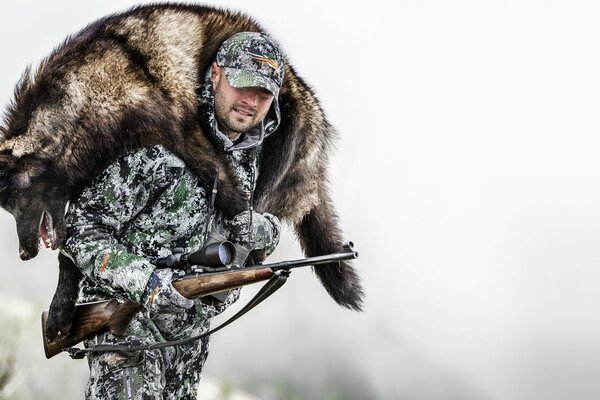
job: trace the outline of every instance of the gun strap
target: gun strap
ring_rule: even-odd
[[[167,347],[184,345],[208,336],[218,331],[227,326],[248,312],[278,290],[287,280],[290,274],[290,270],[286,269],[276,270],[274,275],[244,307],[229,319],[217,327],[206,332],[192,337],[178,340],[142,345],[141,342],[134,340],[113,345],[98,345],[83,349],[71,347],[62,350],[68,352],[70,357],[74,359],[81,359],[89,353],[96,352],[119,352],[148,351],[161,349]]]

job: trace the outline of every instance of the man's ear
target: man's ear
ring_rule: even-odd
[[[211,79],[213,87],[213,90],[216,90],[216,87],[219,82],[222,73],[221,69],[216,62],[213,62],[211,66]]]

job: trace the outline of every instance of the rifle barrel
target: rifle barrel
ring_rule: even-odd
[[[318,256],[294,260],[285,261],[273,263],[250,266],[236,269],[232,269],[228,271],[194,273],[185,276],[180,279],[185,279],[193,277],[207,277],[213,275],[220,275],[227,274],[231,272],[246,271],[269,268],[274,271],[282,269],[288,269],[325,264],[335,262],[350,260],[358,258],[358,253],[350,248],[348,250],[340,253],[336,253],[322,256]]]
[[[358,258],[358,252],[354,251],[347,251],[345,252],[328,255],[312,257],[302,259],[286,261],[275,263],[263,265],[263,267],[268,267],[275,270],[280,269],[288,269],[307,266],[312,265],[319,265],[334,262],[344,261]]]

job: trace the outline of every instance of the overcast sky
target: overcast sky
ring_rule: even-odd
[[[356,264],[368,292],[365,314],[351,313],[336,306],[307,271],[295,273],[284,292],[214,340],[208,367],[214,374],[242,371],[247,359],[266,359],[265,372],[274,365],[319,385],[319,378],[300,368],[303,363],[337,369],[350,380],[358,379],[382,398],[431,399],[594,399],[600,397],[600,332],[598,291],[600,251],[599,129],[600,85],[600,5],[591,1],[398,1],[338,2],[316,1],[288,2],[247,0],[215,3],[247,11],[279,40],[299,74],[312,85],[341,137],[331,167],[332,193],[345,234],[356,243],[361,256]],[[129,1],[3,1],[0,16],[0,104],[11,100],[13,87],[27,65],[36,63],[65,38],[98,17],[141,3]],[[14,221],[6,212],[0,213],[1,290],[7,295],[26,298],[25,281],[38,292],[31,297],[41,308],[49,302],[56,280],[55,253],[46,251],[29,263],[19,261]],[[274,259],[300,255],[292,234],[287,232]]]

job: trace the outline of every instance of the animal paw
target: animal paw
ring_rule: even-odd
[[[50,306],[46,326],[46,338],[50,341],[64,337],[69,333],[72,325],[72,319],[75,308],[75,299],[67,298],[62,298],[56,295],[55,295]]]

